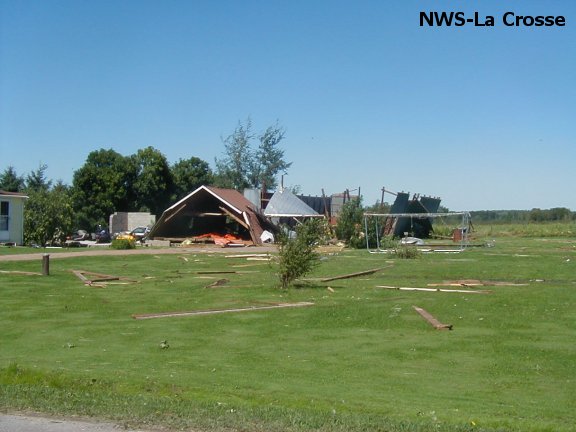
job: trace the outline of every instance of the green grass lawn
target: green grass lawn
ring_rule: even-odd
[[[401,260],[389,255],[348,250],[325,257],[310,279],[287,291],[280,291],[271,263],[208,253],[117,257],[79,257],[51,261],[51,277],[0,273],[0,410],[32,410],[62,415],[74,414],[107,418],[130,424],[214,430],[468,431],[472,430],[576,431],[576,312],[573,304],[576,287],[576,239],[502,237],[490,248],[475,248],[459,254],[427,254],[416,260]],[[398,291],[376,288],[380,285],[416,287],[458,279],[516,283],[524,286],[487,286],[491,294]],[[135,320],[132,314],[267,306],[277,303],[311,301],[314,306],[144,320]],[[73,269],[123,276],[137,283],[89,288],[71,273]],[[425,309],[442,322],[453,325],[453,331],[437,331],[413,310],[414,304]],[[373,275],[321,283],[317,278],[386,267]],[[0,262],[0,270],[41,271],[40,262]],[[232,274],[197,274],[215,270],[238,271]],[[206,286],[222,278],[229,281],[213,289]],[[169,349],[159,346],[166,339]]]

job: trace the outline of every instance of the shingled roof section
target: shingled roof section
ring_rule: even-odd
[[[226,189],[209,186],[201,186],[165,210],[149,234],[149,238],[162,237],[171,237],[188,236],[186,230],[193,215],[199,211],[207,213],[218,213],[223,209],[247,226],[253,244],[261,244],[261,235],[266,228],[268,223],[264,217],[255,206],[238,191],[231,189]]]

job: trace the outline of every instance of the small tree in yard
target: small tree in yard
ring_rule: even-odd
[[[344,241],[349,246],[353,248],[362,248],[366,246],[363,229],[363,209],[361,199],[353,199],[345,203],[343,206],[339,216],[336,227],[336,235],[338,239]]]
[[[319,256],[314,249],[321,235],[321,221],[316,219],[310,219],[296,227],[296,237],[291,239],[287,233],[282,233],[278,239],[279,249],[278,274],[282,288],[286,289],[297,279],[309,273],[313,268],[319,264]]]

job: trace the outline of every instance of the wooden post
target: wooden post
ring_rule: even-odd
[[[45,276],[49,276],[49,259],[50,255],[48,254],[43,254],[42,259],[42,275]]]

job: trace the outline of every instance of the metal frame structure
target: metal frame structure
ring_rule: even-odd
[[[469,212],[464,211],[462,212],[425,213],[364,213],[364,232],[366,240],[366,248],[369,253],[388,253],[389,250],[381,248],[380,233],[379,235],[380,228],[378,224],[378,219],[391,217],[398,218],[403,217],[412,219],[440,218],[443,217],[460,216],[462,217],[461,221],[462,233],[458,249],[438,249],[433,251],[440,252],[461,252],[469,245],[468,229],[463,229],[470,226],[471,217]],[[371,250],[369,245],[368,226],[368,219],[374,218],[377,245],[375,250]],[[429,252],[434,250],[425,250]]]

